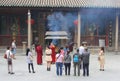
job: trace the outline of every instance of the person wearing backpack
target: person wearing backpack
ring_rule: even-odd
[[[80,75],[80,68],[81,56],[79,53],[79,49],[77,49],[77,52],[73,55],[73,59],[74,69],[74,76],[76,76],[76,72],[77,73],[79,77]],[[77,67],[77,71],[76,70]]]

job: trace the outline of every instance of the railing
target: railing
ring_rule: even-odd
[[[107,41],[108,41],[106,36],[81,36],[81,43],[85,41],[86,43],[87,41],[87,45],[90,46],[99,46],[99,41],[100,39],[104,39],[105,40],[105,44],[107,47]]]
[[[105,39],[108,37],[105,36],[81,36],[81,42],[85,41],[86,43],[87,41],[88,46],[99,46],[99,39],[104,39],[105,41],[105,42],[109,40]],[[11,45],[12,40],[12,36],[10,35],[0,35],[0,46],[7,46]],[[22,46],[22,42],[25,41],[27,42],[27,35],[18,35],[17,37],[16,35],[16,40],[17,46]],[[106,46],[106,43],[105,44]]]

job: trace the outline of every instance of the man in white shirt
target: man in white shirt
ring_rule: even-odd
[[[81,56],[84,52],[84,44],[82,44],[79,48],[79,53]],[[83,65],[81,64],[83,64],[82,61],[82,56],[81,58],[80,69],[81,69]]]
[[[81,54],[81,56],[84,52],[84,44],[82,44],[79,48],[79,54]]]

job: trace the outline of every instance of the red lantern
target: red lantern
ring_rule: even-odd
[[[78,20],[75,20],[74,23],[77,27],[78,24]]]
[[[30,22],[32,26],[35,22],[34,19],[31,19]],[[28,20],[26,21],[27,23],[28,25]]]

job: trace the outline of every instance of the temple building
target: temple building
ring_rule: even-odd
[[[120,45],[120,0],[0,0],[0,46],[5,46],[10,45],[12,40],[16,38],[17,44],[17,46],[22,46],[23,42],[27,42],[27,45],[30,46],[33,44],[39,43],[43,46],[49,42],[53,42],[57,45],[59,41],[57,40],[59,39],[46,39],[46,32],[49,31],[65,31],[67,34],[67,42],[73,42],[77,44],[77,46],[80,46],[82,42],[87,42],[88,47],[89,46],[99,46],[100,42],[104,43],[105,48],[106,47],[113,48],[114,50],[118,50]],[[58,36],[57,33],[56,36]]]

